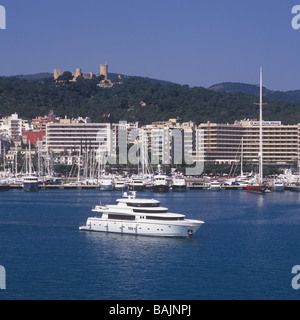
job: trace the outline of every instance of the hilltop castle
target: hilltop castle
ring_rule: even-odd
[[[73,77],[74,78],[70,81],[77,81],[75,80],[79,77],[83,77],[85,79],[92,79],[94,75],[92,72],[88,73],[82,73],[81,68],[77,68],[76,70],[77,71],[72,73]],[[100,64],[100,74],[96,74],[95,77],[104,76],[103,82],[108,82],[111,80],[108,80],[108,65]],[[54,80],[58,81],[57,80],[62,74],[60,70],[61,69],[54,69]]]

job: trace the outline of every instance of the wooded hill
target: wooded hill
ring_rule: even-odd
[[[236,93],[244,93],[252,95],[259,96],[259,85],[245,84],[243,83],[225,82],[219,84],[213,85],[207,89],[212,90],[219,92]],[[263,93],[264,97],[270,100],[278,100],[292,102],[300,102],[300,90],[278,91],[274,91],[267,88],[263,86]]]
[[[258,97],[242,93],[235,93],[217,92],[200,87],[191,87],[177,84],[160,82],[138,77],[132,77],[122,80],[123,84],[116,84],[111,88],[101,88],[97,86],[99,78],[88,80],[79,79],[75,82],[57,83],[51,78],[47,78],[42,81],[30,81],[13,77],[1,77],[0,82],[0,117],[10,115],[17,112],[22,119],[30,119],[48,114],[51,109],[58,116],[79,117],[90,117],[93,122],[116,122],[120,120],[133,121],[140,121],[144,124],[175,118],[181,122],[193,120],[196,124],[208,121],[220,123],[232,123],[236,120],[246,119],[258,119],[259,109],[257,105]],[[263,99],[269,104],[264,106],[264,120],[276,120],[286,124],[293,124],[300,123],[300,103],[287,102]]]

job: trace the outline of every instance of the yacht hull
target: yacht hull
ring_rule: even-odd
[[[128,189],[125,185],[125,187],[115,187],[114,190],[117,191],[126,191]]]
[[[289,187],[288,190],[296,192],[300,192],[300,186],[297,186],[293,187]]]
[[[271,188],[272,191],[279,192],[283,192],[285,189],[285,187],[283,186],[275,186]]]
[[[204,222],[200,221],[187,219],[177,224],[172,221],[168,222],[163,222],[157,223],[157,221],[147,221],[147,223],[143,223],[139,221],[130,221],[117,220],[113,221],[105,219],[95,217],[93,218],[89,218],[84,226],[79,227],[79,230],[88,231],[104,232],[147,236],[164,237],[179,237],[188,238],[197,232]]]
[[[10,190],[10,186],[8,185],[0,185],[0,192],[9,191]]]
[[[221,191],[221,187],[210,187],[209,190],[212,191],[217,191],[215,192]]]
[[[114,190],[114,186],[112,185],[100,185],[100,191],[113,191]]]
[[[178,192],[183,192],[187,191],[186,185],[181,186],[177,185],[173,185],[172,188],[173,191]]]
[[[23,191],[26,192],[37,192],[39,191],[39,187],[38,183],[25,183],[24,181],[23,187]]]
[[[145,191],[146,187],[145,185],[129,185],[128,188],[129,191]]]
[[[150,187],[150,191],[160,193],[167,193],[169,190],[169,186],[165,185],[155,185]]]

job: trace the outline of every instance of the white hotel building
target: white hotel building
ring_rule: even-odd
[[[204,159],[205,163],[216,164],[230,164],[239,161],[242,152],[245,163],[258,163],[259,143],[259,121],[242,120],[244,121],[237,121],[233,124],[219,124],[207,122],[199,125],[197,128],[203,130],[204,140]],[[299,159],[300,129],[300,124],[294,125],[284,125],[279,121],[263,121],[263,160],[265,164],[282,166],[295,165]]]

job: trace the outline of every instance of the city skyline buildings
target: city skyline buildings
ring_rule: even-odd
[[[208,164],[229,165],[237,164],[243,155],[244,162],[255,165],[258,163],[259,145],[259,133],[260,121],[247,119],[236,121],[231,124],[220,124],[208,122],[197,125],[192,121],[179,123],[175,118],[167,121],[157,121],[150,124],[142,125],[138,122],[132,123],[121,121],[117,123],[94,123],[88,118],[69,119],[65,118],[56,118],[52,112],[46,117],[37,117],[30,122],[21,120],[16,114],[1,120],[2,124],[0,128],[1,139],[8,137],[15,145],[28,144],[30,139],[36,138],[34,144],[43,143],[45,152],[53,152],[57,154],[71,155],[84,149],[99,153],[106,156],[106,161],[111,164],[125,164],[130,161],[141,161],[141,157],[137,160],[137,155],[151,155],[147,161],[152,164],[174,165],[181,164],[191,165],[202,163]],[[278,121],[263,121],[263,159],[265,164],[281,167],[300,166],[300,156],[299,152],[300,140],[300,123],[293,125],[285,125]],[[118,153],[119,159],[116,163]]]

